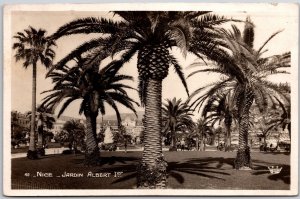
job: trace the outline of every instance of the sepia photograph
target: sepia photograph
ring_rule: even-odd
[[[188,196],[215,195],[253,196],[258,195],[289,196],[298,194],[298,45],[299,8],[297,4],[277,3],[267,4],[237,3],[119,3],[115,4],[80,4],[8,5],[4,6],[4,52],[3,152],[3,185],[4,195],[11,196],[119,196],[184,195]]]

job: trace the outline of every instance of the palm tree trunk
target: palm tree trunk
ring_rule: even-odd
[[[247,90],[245,92],[244,99],[240,102],[243,103],[239,112],[240,113],[239,124],[239,144],[236,158],[234,163],[235,165],[235,169],[252,168],[252,166],[250,154],[250,149],[248,145],[248,137],[249,117],[250,109],[252,105],[254,98],[254,97],[251,91]]]
[[[200,145],[200,151],[205,151],[204,140],[204,136],[202,130],[199,131],[201,131],[200,136],[201,134]]]
[[[176,135],[176,132],[174,127],[172,127],[171,130],[171,142],[170,151],[177,151],[177,146],[176,137],[175,133]]]
[[[140,188],[165,188],[166,186],[167,175],[166,168],[167,164],[164,160],[162,152],[162,138],[161,134],[162,128],[162,115],[161,110],[162,98],[162,80],[149,79],[148,82],[145,107],[145,116],[144,145],[144,149],[142,158],[141,162],[138,167],[137,186]]]
[[[205,149],[203,137],[200,142],[200,151],[205,151]]]
[[[37,151],[38,155],[43,156],[45,155],[45,151],[43,145],[43,126],[39,126],[41,127],[38,127],[38,138],[37,147]]]
[[[291,141],[291,124],[290,122],[287,126],[289,137]]]
[[[38,127],[38,135],[37,148],[42,148],[43,146],[43,137],[42,139],[43,132],[43,128],[42,127]]]
[[[87,165],[95,165],[99,163],[100,158],[99,149],[96,140],[96,122],[97,114],[91,112],[91,111],[87,111],[85,112],[86,122],[86,144],[85,163]]]
[[[228,151],[230,151],[231,143],[231,137],[230,126],[227,126],[226,128],[226,132],[225,145],[225,149],[226,153]]]
[[[32,83],[32,102],[31,119],[30,136],[29,145],[29,149],[27,153],[27,157],[30,159],[37,159],[37,155],[35,143],[35,128],[36,110],[36,69],[36,63],[33,63]]]

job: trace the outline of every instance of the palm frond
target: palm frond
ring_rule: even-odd
[[[116,22],[112,20],[103,18],[88,17],[88,18],[77,19],[70,22],[62,26],[52,35],[50,37],[51,40],[56,40],[63,36],[74,34],[80,34],[99,33],[106,33],[113,34],[117,32],[117,31],[121,29],[123,23],[121,22]]]
[[[176,58],[171,55],[170,56],[170,62],[174,67],[175,71],[179,77],[182,83],[183,84],[187,94],[189,97],[189,92],[187,84],[185,79],[184,72],[183,74],[182,68],[178,63],[176,59]]]
[[[265,47],[268,42],[278,34],[282,32],[284,30],[280,30],[274,33],[266,40],[262,46],[258,49],[257,54],[259,54],[264,47]]]

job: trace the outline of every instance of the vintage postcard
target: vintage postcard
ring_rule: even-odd
[[[4,5],[4,64],[3,163],[3,195],[12,196],[173,196],[232,195],[236,196],[253,195],[289,196],[298,194],[298,81],[299,9],[297,4],[274,3],[270,4],[236,3],[120,3],[116,4],[80,4]]]

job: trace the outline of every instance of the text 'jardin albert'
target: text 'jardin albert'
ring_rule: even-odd
[[[66,171],[59,175],[53,175],[53,173],[49,172],[42,172],[38,171],[33,175],[29,173],[25,173],[24,176],[27,177],[35,177],[39,178],[43,177],[48,178],[54,177],[71,178],[85,177],[96,178],[101,178],[118,177],[122,177],[120,176],[124,173],[120,171],[116,172],[117,171],[111,172],[91,172],[91,171],[86,173],[76,172],[66,172]]]

